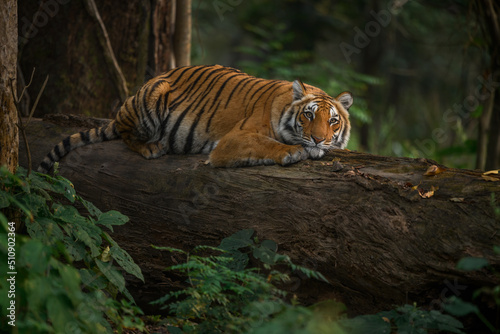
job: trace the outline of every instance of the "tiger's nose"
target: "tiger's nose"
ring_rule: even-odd
[[[316,137],[313,135],[311,135],[312,140],[316,143],[314,144],[317,144],[325,140],[325,138],[320,138]]]

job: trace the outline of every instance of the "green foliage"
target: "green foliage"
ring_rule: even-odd
[[[397,328],[397,333],[415,333],[422,334],[435,331],[440,332],[444,331],[450,333],[462,333],[463,326],[461,322],[450,316],[435,310],[428,311],[417,308],[416,305],[404,305],[393,310],[379,313],[377,315],[383,319],[388,319],[393,327]],[[359,317],[363,318],[364,316]]]
[[[7,262],[1,262],[0,303],[3,310],[11,303],[7,297],[9,289],[7,272],[16,272],[16,326],[21,332],[46,333],[70,333],[80,331],[87,333],[111,333],[110,320],[119,331],[123,327],[133,327],[142,328],[143,324],[135,315],[141,312],[124,299],[121,303],[114,300],[120,292],[133,302],[132,297],[125,287],[125,282],[122,274],[114,262],[120,265],[121,269],[143,280],[141,271],[131,258],[101,227],[111,230],[113,225],[122,225],[129,219],[116,211],[103,213],[91,203],[77,195],[72,184],[66,178],[35,173],[28,174],[20,167],[14,176],[6,168],[0,167],[0,209],[16,214],[25,224],[29,237],[18,233],[14,235],[15,227],[4,214],[0,212],[0,251],[6,259],[9,250],[8,241],[15,237],[15,244],[16,261],[12,268],[7,268]],[[82,216],[76,208],[77,204],[89,211],[87,216]],[[6,323],[1,323],[2,331],[9,329]]]
[[[348,319],[345,314],[346,309],[343,304],[335,301],[324,301],[309,307],[300,306],[295,298],[291,298],[291,305],[283,300],[287,294],[274,285],[289,280],[289,276],[273,268],[278,264],[285,264],[287,268],[299,271],[310,277],[327,281],[320,273],[293,264],[287,256],[276,253],[277,247],[275,242],[268,240],[260,241],[252,237],[255,231],[248,229],[238,232],[222,240],[218,248],[203,246],[196,247],[190,252],[168,247],[153,247],[186,256],[186,262],[166,268],[181,273],[187,277],[188,287],[179,291],[171,292],[154,302],[169,310],[171,315],[166,321],[172,325],[169,329],[172,333],[250,333],[254,334],[283,333],[319,334],[384,333],[422,333],[446,331],[453,333],[461,333],[462,324],[451,316],[435,311],[424,311],[415,306],[405,305],[394,310],[373,315],[366,315]],[[247,268],[251,255],[262,263],[264,270],[253,268]]]
[[[454,316],[461,317],[471,314],[475,314],[492,333],[500,333],[500,328],[496,328],[492,323],[481,311],[478,306],[470,302],[465,301],[455,296],[453,296],[447,300],[447,302],[443,305],[443,309]],[[457,264],[457,269],[467,271],[488,270],[498,275],[487,259],[476,257],[466,257],[461,259]],[[497,308],[500,307],[500,284],[492,287],[488,286],[482,287],[474,292],[473,299],[483,296],[482,297],[492,299]],[[493,250],[496,254],[500,254],[500,246],[494,246]],[[492,204],[494,204],[494,196],[492,196]]]
[[[467,257],[460,259],[457,265],[457,269],[465,270],[466,271],[470,271],[479,270],[489,265],[489,261],[487,259],[475,257]]]
[[[276,254],[277,244],[266,239],[260,244],[257,239],[252,237],[254,231],[249,229],[240,231],[227,238],[223,239],[219,247],[199,246],[188,252],[168,247],[155,247],[155,248],[181,254],[186,257],[186,262],[166,269],[177,271],[188,277],[189,287],[179,291],[171,292],[154,302],[154,304],[164,304],[163,308],[171,311],[170,323],[180,327],[185,333],[239,333],[243,332],[256,333],[293,333],[310,326],[312,312],[305,308],[287,304],[283,299],[287,294],[272,283],[286,282],[290,280],[289,275],[270,267],[276,264],[284,264],[290,269],[299,271],[310,277],[326,280],[321,274],[303,267],[293,264],[288,256]],[[266,272],[265,274],[255,268],[246,269],[250,254],[262,262]]]
[[[205,333],[212,332],[237,333],[242,329],[249,330],[253,324],[265,316],[277,313],[285,307],[285,303],[280,299],[285,293],[272,285],[271,281],[286,281],[288,276],[278,272],[269,273],[268,280],[253,269],[247,269],[235,271],[224,265],[233,262],[232,258],[220,255],[225,251],[205,246],[198,246],[190,253],[167,247],[156,247],[154,248],[180,253],[186,256],[186,262],[167,268],[187,275],[190,286],[183,290],[172,292],[154,302],[156,304],[164,304],[169,301],[163,308],[170,310],[173,316],[169,321],[179,327],[186,333]],[[201,251],[210,251],[219,255],[197,255]]]
[[[341,64],[336,64],[318,55],[312,50],[291,50],[286,47],[293,42],[294,36],[287,28],[285,24],[268,21],[262,21],[260,26],[248,24],[244,27],[253,35],[253,46],[241,46],[236,49],[248,57],[239,62],[238,66],[243,70],[254,76],[273,79],[277,78],[290,81],[300,79],[304,82],[319,87],[333,96],[347,90],[356,92],[356,102],[349,111],[354,120],[363,123],[371,123],[371,118],[366,107],[366,101],[362,98],[370,85],[378,85],[382,82],[375,77],[357,72],[350,67],[346,67]]]
[[[354,104],[350,111],[353,126],[349,149],[358,149],[377,154],[432,158],[444,164],[460,168],[474,168],[479,121],[488,98],[488,87],[482,83],[490,71],[492,35],[484,24],[485,4],[470,5],[471,1],[453,0],[444,2],[424,0],[420,1],[341,1],[315,0],[306,1],[288,0],[223,1],[209,2],[198,1],[193,12],[195,25],[204,29],[195,29],[193,43],[193,64],[217,63],[237,67],[258,76],[266,78],[292,80],[300,78],[305,82],[316,86],[333,95],[349,89],[354,95]],[[480,89],[483,97],[474,93],[474,89]]]
[[[252,229],[246,229],[237,232],[226,238],[224,238],[218,248],[226,252],[222,255],[228,257],[232,260],[225,265],[231,269],[237,271],[243,270],[248,265],[249,259],[248,253],[252,253],[254,258],[261,261],[265,269],[271,269],[271,265],[284,264],[293,270],[303,273],[309,278],[314,278],[328,283],[327,279],[320,273],[301,266],[295,265],[287,255],[277,254],[278,245],[273,241],[269,240],[265,240],[261,242],[256,238],[251,238],[255,231]]]

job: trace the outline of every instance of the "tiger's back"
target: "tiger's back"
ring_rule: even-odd
[[[166,145],[166,153],[210,153],[218,141],[232,129],[240,121],[256,112],[270,111],[271,104],[277,100],[269,98],[262,100],[267,96],[282,92],[285,104],[290,104],[292,100],[291,92],[291,83],[282,81],[275,81],[255,78],[238,70],[216,65],[218,66],[206,66],[184,67],[175,69],[162,76],[150,80],[137,95],[126,102],[131,105],[122,109],[117,117],[119,132],[138,131],[138,124],[146,130],[157,128],[161,133],[155,133]],[[134,125],[126,122],[127,116],[138,117]],[[148,134],[145,139],[154,141],[158,138],[147,130]],[[143,107],[133,108],[138,103],[137,98]],[[156,127],[160,122],[162,126]],[[168,83],[168,88],[163,83]]]
[[[259,79],[232,68],[216,66],[192,66],[177,68],[150,80],[133,96],[127,99],[112,122],[106,127],[92,130],[71,136],[54,148],[41,165],[43,171],[50,169],[53,163],[73,149],[87,144],[121,137],[130,148],[147,158],[155,158],[168,153],[182,154],[193,153],[211,153],[222,141],[223,147],[218,149],[210,157],[213,165],[220,166],[236,166],[277,163],[287,164],[283,157],[277,157],[266,153],[266,148],[281,151],[278,155],[290,155],[290,163],[306,158],[308,155],[301,142],[293,133],[301,130],[292,123],[300,121],[299,99],[304,104],[310,100],[319,99],[319,103],[328,104],[331,110],[336,109],[337,114],[342,121],[342,131],[347,131],[347,140],[350,128],[347,111],[353,97],[346,108],[318,88],[300,83],[274,80]],[[289,152],[292,147],[277,147],[276,143],[294,147],[294,153]],[[251,145],[264,146],[259,148]]]

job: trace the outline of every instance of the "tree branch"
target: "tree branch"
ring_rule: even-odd
[[[114,54],[109,38],[106,28],[102,20],[95,3],[94,0],[84,0],[88,12],[97,23],[99,27],[98,32],[98,38],[101,45],[104,51],[105,62],[106,60],[112,73],[113,79],[121,100],[124,101],[129,97],[129,94],[126,81],[119,65]]]

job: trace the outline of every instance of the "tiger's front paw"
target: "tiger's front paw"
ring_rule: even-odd
[[[310,156],[309,155],[305,148],[300,145],[295,145],[288,148],[287,147],[281,155],[280,160],[278,163],[283,166],[289,165],[306,159]]]
[[[158,142],[153,142],[155,143],[148,143],[141,147],[139,152],[144,158],[149,159],[154,159],[159,157],[165,154],[163,146]]]
[[[312,159],[318,159],[322,158],[325,154],[325,151],[317,147],[307,147],[305,148],[308,153],[309,157]]]

